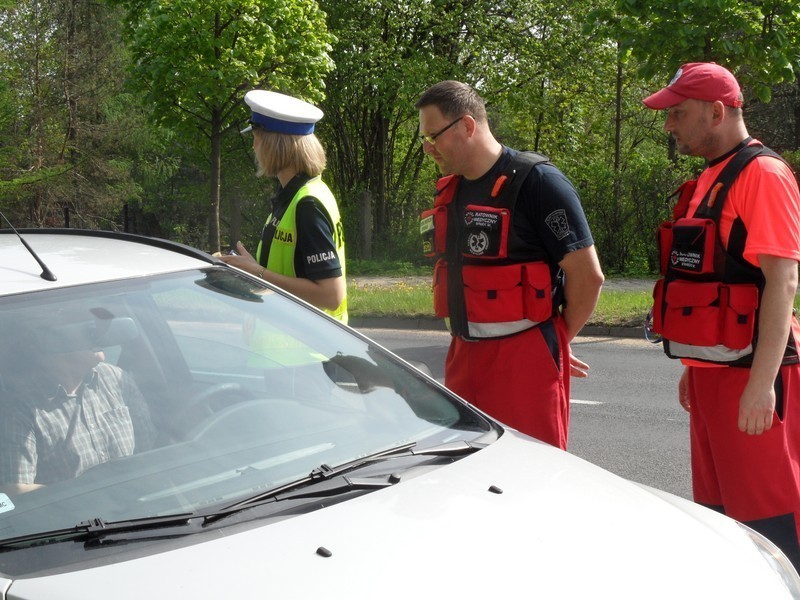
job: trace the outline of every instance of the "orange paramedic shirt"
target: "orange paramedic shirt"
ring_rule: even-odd
[[[760,266],[758,255],[763,254],[800,261],[800,193],[793,173],[785,163],[772,157],[760,156],[749,163],[734,181],[726,198],[721,217],[720,229],[723,245],[727,247],[728,239],[732,225],[736,217],[741,217],[747,231],[744,259],[756,266]],[[692,216],[709,188],[732,157],[705,170],[699,178],[687,213]]]

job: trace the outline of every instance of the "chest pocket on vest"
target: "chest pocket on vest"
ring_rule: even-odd
[[[714,254],[716,246],[716,224],[712,219],[694,218],[682,218],[673,223],[668,227],[662,227],[658,235],[661,255],[662,268],[667,266],[671,269],[685,273],[698,274],[708,274],[714,272]]]
[[[464,213],[463,222],[464,233],[461,251],[465,257],[481,259],[495,259],[508,257],[508,238],[510,223],[510,212],[505,208],[501,208],[473,205],[468,205]]]

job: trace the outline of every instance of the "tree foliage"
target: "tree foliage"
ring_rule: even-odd
[[[532,149],[548,146],[556,151],[567,146],[588,128],[577,116],[586,105],[573,109],[588,81],[598,81],[579,60],[582,44],[580,3],[555,0],[538,3],[516,0],[464,2],[460,0],[406,0],[400,3],[377,0],[329,1],[323,4],[329,14],[329,23],[337,38],[332,55],[337,67],[327,79],[326,122],[331,166],[339,194],[352,204],[370,203],[376,240],[406,238],[416,227],[415,216],[430,199],[431,184],[435,176],[433,164],[423,161],[422,149],[416,139],[417,117],[413,104],[426,88],[442,79],[458,79],[473,85],[484,95],[494,116],[505,139]],[[410,252],[406,245],[391,245]],[[566,129],[571,128],[568,140],[563,136]]]
[[[128,24],[132,64],[132,83],[143,92],[158,122],[173,129],[180,139],[206,156],[209,167],[209,193],[208,248],[220,249],[219,217],[221,170],[224,137],[240,128],[246,116],[242,101],[245,90],[262,87],[295,94],[312,101],[322,99],[322,78],[332,67],[328,54],[331,38],[327,31],[323,14],[314,0],[227,0],[211,3],[200,0],[119,0],[128,10]]]
[[[116,96],[121,85],[126,57],[125,49],[114,42],[119,36],[119,14],[105,6],[83,0],[41,0],[19,3],[0,12],[0,43],[4,58],[0,63],[0,79],[8,85],[0,87],[0,168],[4,180],[0,188],[0,198],[20,224],[60,225],[70,218],[72,225],[113,227],[124,202],[137,194],[137,184],[131,177],[127,144],[121,143],[128,127],[136,124],[137,109],[129,105],[125,111],[115,112],[111,106],[120,101]]]
[[[731,68],[761,101],[769,101],[773,84],[795,80],[800,63],[800,14],[795,0],[765,0],[759,1],[711,0],[616,0],[613,7],[601,8],[592,13],[589,25],[604,24],[623,49],[629,51],[643,77],[665,76],[674,72],[678,65],[688,62],[713,61]]]

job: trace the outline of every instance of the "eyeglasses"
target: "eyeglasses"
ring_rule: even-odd
[[[461,120],[466,115],[462,115],[437,132],[427,135],[422,135],[422,134],[418,136],[420,143],[427,143],[434,146],[437,138]]]

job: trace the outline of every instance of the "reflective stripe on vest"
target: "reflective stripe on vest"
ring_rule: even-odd
[[[668,341],[668,355],[674,358],[683,358],[715,363],[732,363],[752,353],[753,349],[752,343],[742,350],[735,350],[722,345],[712,346],[697,346]]]
[[[478,323],[469,321],[467,324],[469,337],[480,338],[492,338],[503,337],[524,331],[538,325],[542,321],[532,321],[524,318],[523,320],[511,322],[485,323]]]

